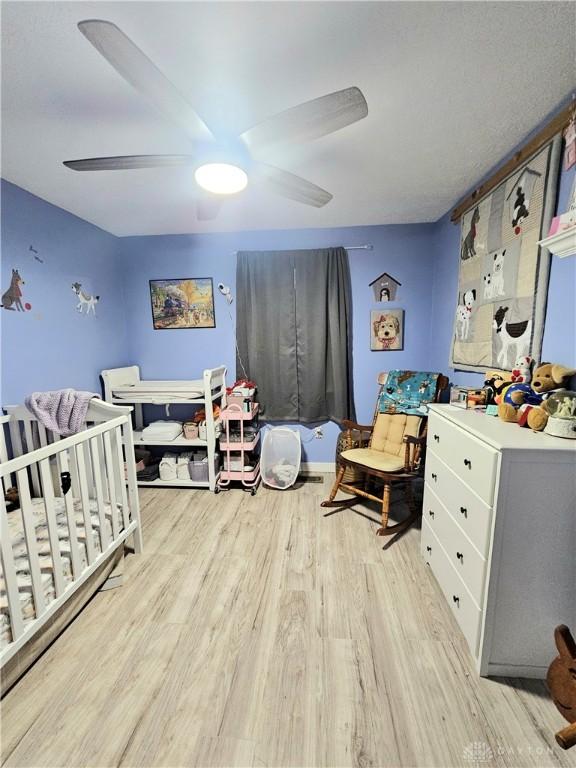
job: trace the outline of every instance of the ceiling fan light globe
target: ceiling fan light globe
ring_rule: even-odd
[[[248,183],[248,178],[246,172],[238,166],[227,163],[207,163],[198,167],[195,172],[195,179],[198,185],[204,190],[213,194],[222,195],[230,195],[238,193],[245,189]]]

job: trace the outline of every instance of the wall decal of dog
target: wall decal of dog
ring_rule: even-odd
[[[528,355],[529,351],[531,337],[532,321],[530,317],[530,319],[509,323],[505,319],[510,307],[500,306],[494,315],[493,328],[500,339],[501,343],[501,347],[496,359],[502,369],[508,369],[512,367],[512,362],[521,356]]]
[[[476,255],[475,243],[477,232],[477,225],[480,220],[479,208],[476,206],[471,218],[470,228],[462,243],[461,250],[461,259],[466,260]]]
[[[12,269],[11,281],[10,286],[2,296],[2,301],[1,306],[5,309],[13,311],[26,311],[22,303],[22,293],[21,286],[25,284],[17,269]]]
[[[470,330],[470,319],[473,308],[476,302],[476,289],[471,289],[463,293],[462,300],[457,306],[456,327],[456,338],[462,341],[467,341]]]
[[[83,307],[86,307],[86,314],[87,316],[91,309],[93,314],[95,317],[95,309],[96,305],[100,299],[100,296],[95,296],[88,294],[82,290],[81,283],[76,282],[71,285],[73,291],[79,300],[76,308],[78,312],[83,313]]]
[[[373,335],[378,345],[377,349],[387,350],[400,349],[400,324],[399,320],[396,316],[389,314],[383,314],[373,322]]]

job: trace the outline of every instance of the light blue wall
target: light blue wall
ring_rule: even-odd
[[[8,182],[1,181],[1,293],[8,289],[12,268],[17,268],[25,282],[22,287],[23,301],[32,305],[25,313],[1,309],[2,404],[22,402],[24,397],[32,391],[70,387],[100,392],[98,374],[103,367],[123,364],[126,354],[126,336],[117,238]],[[94,318],[76,313],[76,300],[70,285],[78,280],[90,292],[101,296]],[[36,261],[29,245],[36,249],[43,263]]]
[[[313,230],[268,231],[180,236],[136,237],[121,239],[121,253],[126,289],[126,309],[129,358],[127,362],[140,364],[143,376],[150,378],[178,378],[195,377],[204,368],[224,363],[228,368],[231,383],[235,374],[234,324],[230,319],[225,298],[216,292],[216,329],[154,331],[152,326],[148,279],[212,276],[216,286],[220,281],[235,290],[236,250],[268,250],[313,248],[340,245],[373,244],[373,251],[350,250],[353,309],[353,347],[354,385],[357,416],[360,422],[370,423],[374,407],[378,372],[392,368],[421,368],[428,355],[428,323],[432,305],[431,286],[433,263],[429,249],[433,225],[420,225],[367,227]],[[396,302],[388,306],[406,310],[405,350],[396,352],[370,352],[370,309],[384,306],[374,304],[369,283],[386,270],[402,283]],[[328,423],[323,440],[312,440],[311,428],[300,426],[306,461],[329,461],[333,458],[337,427]],[[262,301],[273,301],[274,297],[263,297]]]

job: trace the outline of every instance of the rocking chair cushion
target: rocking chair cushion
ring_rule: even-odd
[[[398,472],[404,470],[404,461],[403,457],[371,448],[360,448],[347,450],[341,453],[341,458],[346,461],[347,460],[360,464],[368,469],[373,469],[384,472]]]
[[[404,460],[405,445],[403,440],[406,435],[417,437],[420,433],[422,422],[421,416],[401,414],[385,414],[379,413],[375,421],[370,447],[375,450],[384,452],[392,455],[399,456]]]

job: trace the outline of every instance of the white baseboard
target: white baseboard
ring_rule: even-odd
[[[335,462],[303,462],[300,468],[300,472],[305,474],[306,473],[318,472],[323,473],[335,473]]]

